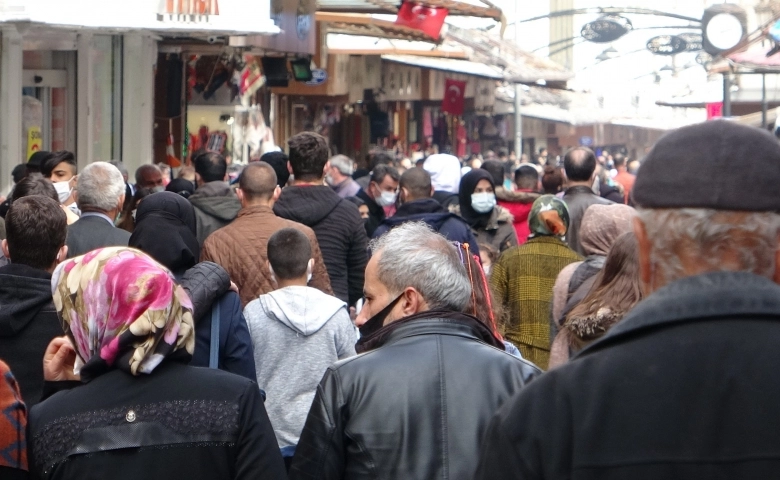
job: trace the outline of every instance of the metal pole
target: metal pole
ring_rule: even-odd
[[[768,106],[766,90],[766,75],[764,72],[762,75],[762,128],[765,129],[767,128],[767,116]]]
[[[514,104],[515,116],[514,120],[515,126],[514,136],[515,154],[519,162],[523,152],[522,112],[521,114],[522,104],[521,100],[522,90],[522,85],[519,83],[515,83],[515,98]],[[520,1],[515,2],[515,39],[516,47],[519,48],[520,44],[520,25],[519,21],[520,17]]]
[[[723,73],[723,117],[731,117],[731,98],[730,94],[731,90],[731,83],[730,72]]]

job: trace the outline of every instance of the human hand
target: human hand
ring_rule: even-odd
[[[80,380],[80,376],[73,373],[77,354],[68,337],[63,336],[54,338],[48,345],[44,355],[43,362],[44,380],[49,381],[63,381]]]
[[[240,293],[238,288],[236,284],[232,281],[231,281],[229,289],[233,291],[238,294],[239,293]]]

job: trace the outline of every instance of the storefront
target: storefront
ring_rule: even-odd
[[[97,160],[122,159],[130,171],[152,160],[154,116],[154,71],[156,67],[158,42],[165,37],[196,37],[208,42],[226,40],[233,35],[278,33],[270,17],[270,2],[250,0],[206,0],[195,2],[144,0],[132,2],[106,2],[98,0],[82,0],[76,4],[54,0],[10,0],[0,3],[0,28],[2,35],[0,50],[0,109],[4,114],[0,121],[0,181],[6,188],[14,165],[26,161],[32,151],[68,149],[75,152],[80,169]]]

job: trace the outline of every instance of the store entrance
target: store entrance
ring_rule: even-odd
[[[23,124],[25,139],[26,151],[28,155],[37,150],[57,151],[62,150],[72,150],[74,146],[68,144],[67,137],[69,118],[67,87],[67,70],[44,70],[23,70]]]

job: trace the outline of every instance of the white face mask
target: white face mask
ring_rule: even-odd
[[[397,196],[397,192],[392,192],[382,191],[380,195],[376,200],[377,204],[384,207],[389,206],[395,204]]]
[[[472,207],[476,212],[481,213],[487,213],[493,210],[496,204],[496,198],[494,193],[486,192],[481,193],[475,193],[471,195]]]
[[[65,202],[69,198],[71,193],[70,182],[68,181],[64,181],[62,182],[53,182],[53,185],[58,195],[59,201],[61,204]]]

